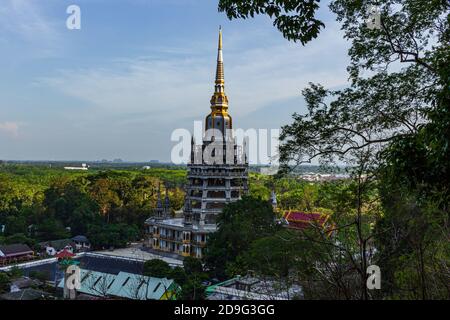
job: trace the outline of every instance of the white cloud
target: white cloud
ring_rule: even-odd
[[[0,123],[0,132],[6,133],[8,135],[15,138],[16,137],[18,137],[19,133],[19,124],[16,122],[2,122],[4,123]]]
[[[209,109],[209,98],[212,93],[215,67],[215,54],[212,43],[208,42],[193,48],[194,54],[186,56],[180,55],[177,50],[158,48],[158,55],[118,60],[111,63],[106,67],[98,67],[76,70],[60,70],[58,74],[37,80],[38,85],[52,87],[71,97],[85,101],[92,106],[91,112],[107,113],[111,115],[140,113],[147,114],[157,121],[164,121],[170,115],[177,118],[188,117],[203,117]],[[306,47],[283,41],[273,45],[265,43],[263,36],[259,47],[248,49],[242,42],[242,35],[226,38],[224,43],[226,90],[230,100],[230,112],[235,116],[245,115],[273,103],[300,96],[300,90],[310,82],[320,82],[329,87],[346,85],[347,77],[345,68],[347,44],[338,34],[337,27],[330,26],[322,36]],[[161,51],[165,51],[163,58],[159,57]],[[227,47],[227,40],[232,45]],[[246,37],[252,38],[252,33]]]
[[[2,0],[2,4],[0,8],[0,37],[5,37],[5,33],[9,33],[18,36],[23,40],[34,45],[42,50],[53,51],[56,44],[61,38],[57,27],[54,21],[43,12],[43,6],[36,1],[30,0]]]

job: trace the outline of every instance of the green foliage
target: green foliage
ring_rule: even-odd
[[[178,299],[181,300],[204,300],[206,296],[205,289],[206,289],[204,285],[202,283],[202,279],[203,278],[198,275],[186,279],[188,280],[182,285],[180,295],[179,293]]]
[[[274,19],[273,23],[286,39],[294,41],[300,41],[303,45],[317,37],[320,31],[325,25],[321,21],[316,18],[316,12],[319,7],[319,0],[294,1],[288,0],[274,0],[270,1],[262,0],[220,0],[219,5],[219,11],[226,12],[229,19],[234,19],[239,18],[244,19],[261,14],[266,15]]]
[[[16,266],[13,266],[8,272],[8,277],[9,275],[10,279],[16,279],[23,276],[24,275],[23,270]]]
[[[205,297],[205,290],[206,288],[203,284],[203,280],[204,281],[208,278],[207,274],[203,272],[203,268],[202,263],[200,260],[193,257],[185,257],[183,261],[183,265],[185,274],[185,279],[181,286],[181,290],[180,294],[179,299],[184,300],[203,300]]]
[[[164,261],[159,259],[151,259],[153,260],[149,260],[144,263],[144,269],[143,274],[146,276],[161,278],[170,278],[170,277],[172,270],[167,262]]]
[[[335,222],[351,224],[356,213],[356,230],[352,227],[339,231],[338,237],[346,252],[354,252],[361,243],[365,246],[371,239],[375,239],[379,260],[388,283],[388,290],[383,294],[391,298],[448,298],[449,254],[448,250],[450,185],[450,45],[450,3],[445,0],[426,1],[416,0],[351,1],[332,0],[329,7],[341,24],[346,39],[352,42],[349,51],[350,64],[348,68],[351,86],[341,90],[329,90],[318,84],[311,84],[302,91],[307,107],[307,114],[293,114],[293,123],[282,128],[280,154],[284,172],[288,171],[291,165],[318,161],[324,164],[344,163],[355,168],[354,175],[359,182],[327,190],[321,187],[305,204],[297,201],[305,192],[295,189],[280,195],[280,202],[285,208],[292,206],[309,209],[316,207],[332,209]],[[261,14],[287,23],[274,23],[287,39],[305,43],[317,35],[321,25],[314,17],[317,7],[313,1],[242,1],[224,0],[219,2],[219,10],[226,12],[229,18],[246,18]],[[381,19],[379,28],[368,28],[366,23],[373,5],[378,5]],[[376,179],[378,187],[369,182],[361,191],[361,175],[368,181]],[[340,293],[349,298],[353,294],[340,288]],[[367,212],[381,211],[380,204],[383,212],[368,217]],[[302,27],[302,23],[310,23],[312,29]],[[380,189],[381,203],[375,200]],[[280,19],[285,14],[290,17]]]
[[[378,233],[376,239],[377,245],[380,249],[379,260],[379,266],[385,270],[384,277],[386,281],[386,291],[392,298],[401,299],[440,299],[448,297],[448,279],[450,275],[448,269],[450,262],[450,245],[448,241],[449,227],[448,213],[442,206],[442,193],[435,194],[431,197],[423,196],[432,190],[423,190],[422,188],[434,188],[424,183],[413,188],[396,176],[397,169],[386,166],[383,171],[382,179],[383,183],[380,189],[382,196],[385,213],[376,226]]]
[[[242,256],[245,267],[240,271],[245,271],[245,269],[255,271],[259,274],[262,274],[268,276],[274,276],[287,277],[289,272],[298,261],[301,251],[301,243],[299,243],[297,239],[292,239],[289,231],[282,230],[269,236],[255,240],[247,251]]]
[[[8,215],[5,219],[5,235],[11,235],[19,233],[26,233],[27,231],[27,227],[26,220],[25,216],[10,214],[12,215]]]
[[[37,243],[35,239],[27,237],[26,235],[19,233],[7,237],[3,239],[4,244],[18,244],[16,243],[27,244],[30,248],[34,248]]]
[[[182,267],[178,267],[178,266],[172,269],[168,275],[168,278],[174,280],[177,285],[182,286],[186,283],[187,279],[187,276],[185,271]]]
[[[10,243],[9,237],[14,236],[17,242],[31,243],[35,240],[39,241],[61,239],[80,234],[92,237],[91,241],[95,248],[110,247],[120,247],[143,236],[143,227],[145,219],[151,215],[156,203],[157,188],[161,185],[167,184],[173,210],[179,210],[183,204],[184,193],[181,188],[185,181],[186,173],[184,169],[166,169],[158,168],[144,171],[130,170],[122,170],[74,172],[40,166],[16,165],[2,164],[0,168],[0,224],[5,225],[4,242]],[[17,234],[25,235],[19,238]]]
[[[218,231],[209,237],[205,260],[209,268],[213,270],[214,276],[223,279],[227,276],[226,272],[227,268],[231,271],[232,266],[239,255],[249,248],[252,242],[259,238],[269,235],[277,228],[275,221],[275,215],[270,204],[266,201],[245,196],[242,200],[226,205],[223,211],[218,218]]]
[[[10,278],[7,273],[1,272],[0,273],[0,293],[8,292],[9,288],[10,280]]]
[[[52,217],[49,217],[41,220],[43,221],[39,223],[36,226],[39,231],[38,239],[42,240],[63,239],[70,237],[70,232],[66,229],[61,221]]]
[[[183,261],[183,265],[185,272],[188,276],[194,274],[199,273],[199,274],[203,272],[203,268],[202,264],[200,260],[196,258],[188,256],[189,257],[185,257]]]
[[[39,280],[43,282],[50,280],[50,273],[45,271],[31,271],[29,274],[29,276],[30,278]]]
[[[90,240],[91,244],[94,248],[99,248],[103,249],[108,248],[118,248],[127,246],[131,242],[137,240],[139,234],[139,230],[137,226],[120,223],[118,224],[114,224],[92,225],[89,229],[87,236]]]

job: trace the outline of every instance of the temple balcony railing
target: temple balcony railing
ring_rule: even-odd
[[[205,247],[206,245],[206,241],[199,241],[193,240],[192,243],[194,246]]]
[[[237,190],[243,188],[243,186],[232,186],[228,187],[221,185],[222,186],[207,185],[206,187],[202,186],[199,186],[189,185],[189,188],[192,189],[199,190],[203,190],[201,189],[216,191],[214,190],[220,191],[233,190]]]
[[[217,214],[221,213],[222,209],[209,208],[207,209],[196,208],[192,208],[192,212],[195,213],[208,213]]]
[[[248,172],[230,172],[224,171],[226,172],[202,172],[198,173],[188,172],[187,178],[209,177],[244,177],[246,178]]]
[[[160,235],[160,239],[163,240],[165,240],[177,242],[182,242],[182,238],[178,238],[173,236],[165,235]]]
[[[225,197],[218,198],[214,197],[200,197],[202,196],[197,197],[191,196],[191,200],[201,201],[214,202],[226,202],[227,200],[227,198]]]

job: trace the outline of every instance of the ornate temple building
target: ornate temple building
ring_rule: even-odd
[[[191,157],[188,167],[188,182],[185,188],[186,193],[182,216],[171,218],[167,193],[164,205],[158,192],[158,200],[154,215],[146,220],[148,239],[148,245],[154,250],[174,253],[184,256],[202,257],[209,234],[216,231],[216,218],[226,204],[240,199],[242,195],[248,193],[248,159],[242,147],[237,145],[236,140],[232,133],[232,119],[228,112],[228,99],[225,93],[224,68],[222,50],[222,33],[220,29],[214,94],[211,99],[211,111],[207,116],[205,122],[205,130],[201,144],[197,145],[193,138],[191,144]]]

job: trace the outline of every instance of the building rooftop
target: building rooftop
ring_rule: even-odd
[[[56,250],[58,250],[58,251],[63,249],[67,246],[72,245],[73,241],[70,239],[60,239],[56,240],[53,240],[41,242],[39,244],[40,247],[45,249],[47,247],[52,247]]]
[[[184,225],[184,219],[182,218],[157,219],[153,217],[149,218],[144,222],[147,224],[157,224],[163,226],[167,226],[176,227],[186,229],[188,228]],[[195,231],[203,231],[212,232],[216,231],[217,227],[215,224],[206,224],[202,225],[193,223],[193,224],[189,226],[189,228]]]
[[[0,300],[41,300],[49,298],[51,296],[49,293],[39,290],[29,288],[27,289],[21,290],[16,292],[12,292],[0,295]]]
[[[206,291],[208,300],[289,300],[303,297],[303,290],[299,285],[291,284],[288,286],[284,285],[281,281],[273,279],[266,279],[255,277],[246,276],[244,277],[237,277],[215,285],[208,287]]]
[[[283,219],[289,228],[298,229],[304,229],[312,225],[318,225],[323,226],[329,218],[327,215],[320,213],[310,213],[298,211],[289,211],[284,214]]]
[[[89,243],[89,241],[87,237],[83,235],[78,235],[72,238],[73,241],[80,242]]]
[[[82,269],[81,272],[81,288],[77,291],[88,295],[104,297],[115,297],[139,300],[158,300],[162,299],[168,290],[173,287],[174,281],[170,279],[150,277],[124,272],[119,272],[118,275],[93,271]],[[57,284],[60,289],[64,288],[64,278]]]
[[[25,244],[11,244],[9,245],[0,245],[0,257],[13,257],[19,255],[32,254],[33,252],[29,246]]]
[[[10,287],[11,291],[15,291],[23,289],[28,288],[35,286],[38,286],[42,284],[41,281],[24,276],[22,276],[12,281],[11,282]]]

